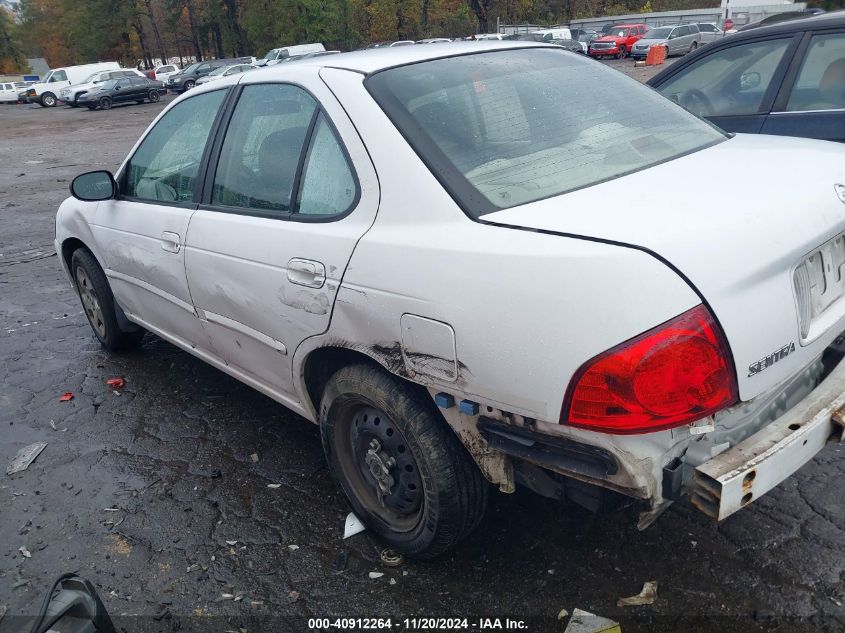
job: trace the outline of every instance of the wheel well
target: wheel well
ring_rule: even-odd
[[[422,386],[392,372],[381,363],[364,353],[353,349],[337,347],[323,347],[315,350],[308,355],[304,362],[303,376],[309,398],[313,406],[315,412],[319,413],[320,404],[325,386],[329,378],[341,368],[353,364],[369,364],[380,368],[395,376],[404,382],[411,388],[425,391]]]
[[[76,238],[67,238],[62,244],[61,248],[63,260],[66,262],[68,270],[70,270],[73,253],[80,248],[86,248],[85,244],[80,240]]]

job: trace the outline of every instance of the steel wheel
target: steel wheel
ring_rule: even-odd
[[[77,267],[76,274],[77,288],[87,317],[92,327],[101,337],[106,338],[106,325],[101,305],[93,286],[86,272],[82,267]]]
[[[390,525],[393,530],[408,532],[416,526],[422,513],[424,493],[418,465],[407,446],[407,442],[400,430],[384,412],[362,401],[354,402],[347,411],[352,420],[340,430],[340,441],[346,444],[348,450],[340,451],[340,466],[366,509]]]
[[[160,97],[158,90],[151,90],[149,94],[149,98],[150,102],[154,103],[159,101]]]
[[[99,107],[103,110],[107,110],[111,108],[112,102],[110,98],[108,97],[102,97],[99,101]]]

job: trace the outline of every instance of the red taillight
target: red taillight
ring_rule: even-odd
[[[617,346],[585,363],[575,375],[569,387],[562,411],[561,422],[586,429],[617,434],[644,433],[688,424],[736,402],[737,396],[735,374],[727,344],[719,327],[705,306],[700,305],[675,318]]]

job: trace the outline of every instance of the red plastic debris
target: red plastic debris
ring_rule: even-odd
[[[108,386],[114,389],[119,389],[125,387],[125,382],[124,378],[120,377],[115,377],[107,380],[106,383]]]
[[[59,398],[60,402],[66,402],[71,401],[74,397],[73,393],[71,392],[66,392]]]

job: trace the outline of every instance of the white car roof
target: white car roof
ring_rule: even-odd
[[[297,66],[307,65],[325,67],[338,68],[366,74],[393,67],[435,59],[457,56],[472,53],[511,49],[549,46],[545,44],[522,41],[485,40],[428,44],[424,45],[411,45],[395,47],[382,47],[359,51],[314,57],[298,61]],[[263,77],[269,78],[272,73],[276,73],[279,79],[283,79],[286,72],[285,63],[262,70]]]

